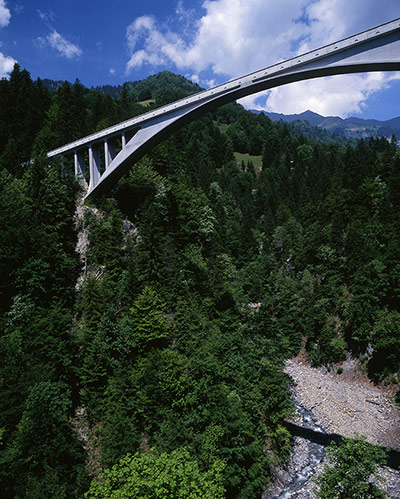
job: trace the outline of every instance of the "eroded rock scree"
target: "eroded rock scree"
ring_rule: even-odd
[[[369,443],[384,446],[396,450],[400,450],[400,429],[399,414],[396,408],[387,395],[373,385],[362,382],[341,380],[339,375],[324,374],[318,370],[298,363],[291,360],[286,363],[286,373],[294,380],[294,395],[299,404],[311,411],[317,423],[328,433],[335,433],[347,437],[353,437],[357,434],[364,435]]]
[[[321,433],[333,433],[352,438],[356,434],[366,436],[368,442],[390,448],[396,451],[400,451],[400,425],[399,412],[386,394],[365,380],[342,379],[337,375],[324,373],[292,359],[286,362],[286,372],[293,380],[292,396],[295,403],[297,414],[293,421],[296,425]],[[261,499],[288,499],[312,499],[316,497],[314,490],[316,486],[312,478],[321,473],[327,463],[324,446],[297,435],[294,439],[294,448],[286,467],[276,469],[272,485],[264,493]],[[400,498],[400,472],[385,466],[378,469],[378,475],[385,480],[378,485],[386,492],[388,499]]]

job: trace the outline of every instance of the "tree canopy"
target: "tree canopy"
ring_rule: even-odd
[[[302,351],[312,365],[336,370],[350,354],[373,381],[397,384],[399,379],[400,217],[400,154],[395,142],[377,138],[346,144],[307,126],[293,134],[290,128],[231,103],[191,123],[158,146],[133,167],[109,196],[82,205],[81,185],[73,178],[72,162],[47,161],[46,150],[144,111],[144,96],[152,107],[199,89],[183,78],[165,72],[118,89],[86,89],[80,82],[51,85],[32,81],[28,72],[16,65],[9,80],[0,80],[0,382],[0,488],[6,497],[100,497],[108,486],[113,494],[132,494],[133,476],[138,487],[168,487],[193,496],[245,499],[260,496],[273,466],[289,457],[291,436],[282,423],[292,409],[283,368],[286,359]]]
[[[332,465],[326,466],[322,473],[315,480],[319,487],[316,493],[318,498],[323,499],[381,498],[384,499],[386,496],[372,480],[373,476],[376,472],[376,465],[385,463],[385,451],[381,448],[375,447],[368,443],[362,438],[346,439],[339,445],[332,444],[328,450],[329,459]]]

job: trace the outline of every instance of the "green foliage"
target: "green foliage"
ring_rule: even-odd
[[[42,497],[53,497],[53,486],[58,492],[60,497],[69,497],[80,493],[85,485],[85,470],[83,449],[73,433],[68,421],[69,414],[71,407],[70,393],[67,386],[61,383],[53,383],[45,381],[38,383],[32,387],[26,401],[25,409],[15,435],[0,457],[2,471],[1,476],[2,488],[8,495],[13,491],[17,496],[28,497],[39,497],[39,491],[43,493]]]
[[[131,170],[128,176],[127,182],[130,188],[132,189],[138,205],[150,194],[156,195],[159,190],[163,188],[165,181],[161,175],[156,172],[150,159],[148,158],[144,158],[136,164]]]
[[[31,157],[34,140],[43,124],[50,101],[49,92],[44,87],[39,79],[34,83],[31,79],[30,74],[25,69],[21,70],[19,65],[15,64],[8,81],[3,78],[0,87],[0,170],[5,169],[20,177],[21,173],[21,163],[28,161]]]
[[[49,149],[72,141],[88,133],[86,109],[84,99],[85,89],[77,79],[73,86],[67,80],[58,88],[57,93],[53,96],[52,104],[48,112],[48,119],[41,133],[40,139],[44,142],[45,147]]]
[[[5,169],[0,172],[0,225],[2,229],[0,233],[0,307],[3,312],[10,304],[11,298],[15,292],[15,273],[19,268],[30,256],[29,247],[29,242],[30,238],[28,221],[30,216],[28,205],[28,200],[25,191],[24,181],[12,177]]]
[[[145,466],[152,471],[143,487],[162,479],[172,487],[166,469],[180,478],[183,455],[199,488],[208,481],[218,494],[242,499],[259,496],[268,482],[270,465],[288,457],[291,439],[281,423],[290,410],[283,360],[298,353],[302,345],[314,365],[338,363],[349,354],[372,352],[367,372],[375,381],[398,381],[400,270],[400,155],[395,145],[378,138],[344,146],[332,137],[300,124],[285,126],[231,104],[187,125],[137,163],[120,183],[114,196],[83,207],[85,215],[78,228],[87,235],[87,246],[80,244],[82,262],[77,261],[74,216],[77,189],[67,162],[48,165],[46,150],[144,111],[137,101],[151,96],[155,106],[200,89],[183,78],[166,72],[116,88],[85,89],[79,82],[57,84],[57,90],[46,91],[40,81],[33,83],[28,73],[16,66],[9,80],[0,80],[0,358],[0,428],[4,428],[0,450],[0,480],[7,497],[77,497],[85,488],[84,452],[68,422],[76,406],[82,407],[99,440],[87,442],[96,467],[111,467],[129,453],[123,466],[129,476]],[[250,162],[238,164],[233,154],[262,159],[262,171]],[[150,457],[134,452],[158,448]],[[92,482],[93,493],[100,494],[101,482]],[[115,481],[119,488],[130,487],[129,480]],[[126,476],[120,465],[114,476]]]
[[[369,373],[373,378],[382,380],[385,376],[389,376],[391,373],[399,375],[400,365],[400,314],[397,310],[390,311],[386,309],[379,312],[378,317],[373,326],[372,344],[374,349],[374,353],[372,358],[369,363],[368,367]]]
[[[155,291],[148,286],[146,286],[134,302],[130,312],[130,322],[132,326],[132,330],[133,340],[138,349],[142,349],[147,345],[156,343],[168,336],[168,322],[162,315],[165,305],[160,299]]]
[[[350,439],[346,439],[339,445],[331,444],[328,453],[329,458],[332,463],[332,466],[326,466],[324,470],[315,480],[319,487],[316,492],[317,497],[324,499],[332,499],[339,498],[343,499],[360,498],[386,498],[385,493],[380,490],[375,483],[370,482],[370,478],[376,471],[376,465],[385,463],[385,451],[381,448],[375,447],[365,441],[365,439],[358,438],[354,440]]]
[[[328,317],[321,330],[318,342],[314,347],[311,353],[311,357],[314,363],[317,365],[341,362],[346,359],[347,344],[341,334],[340,327],[337,317]]]
[[[123,243],[122,220],[121,212],[116,207],[113,201],[109,200],[104,207],[107,211],[107,216],[100,215],[93,211],[87,211],[85,222],[89,232],[90,245],[87,255],[89,266],[98,268],[100,266],[110,279],[116,281],[121,273],[122,269],[119,250]]]
[[[184,448],[168,453],[157,454],[154,450],[149,455],[143,454],[127,455],[110,470],[106,470],[97,480],[92,481],[89,491],[85,494],[85,498],[115,498],[138,499],[143,497],[164,499],[168,498],[211,499],[222,499],[224,495],[224,489],[222,485],[222,477],[223,463],[215,461],[209,470],[201,471],[195,459]]]

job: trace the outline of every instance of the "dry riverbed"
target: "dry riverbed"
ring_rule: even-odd
[[[335,433],[348,437],[353,437],[357,434],[366,436],[368,442],[400,451],[400,427],[399,412],[386,394],[365,380],[341,379],[341,375],[323,373],[306,365],[291,360],[286,363],[286,372],[294,381],[294,395],[298,403],[312,412],[318,424],[328,433]]]
[[[347,365],[343,376],[312,368],[300,359],[287,360],[285,372],[293,379],[292,396],[296,405],[304,409],[311,418],[314,426],[327,433],[334,433],[349,437],[364,435],[369,443],[381,445],[400,451],[400,423],[399,412],[392,402],[389,394],[371,384],[365,377],[355,374],[354,365]],[[321,450],[316,449],[314,444],[301,437],[295,437],[293,452],[286,469],[276,470],[275,485],[263,494],[263,499],[277,498],[308,499],[315,499],[313,476],[320,474],[326,463],[326,458],[316,458]],[[400,498],[400,472],[387,467],[381,467],[377,474],[386,481],[378,485],[387,493],[389,499]],[[300,485],[293,486],[293,479],[303,474],[306,467],[308,476]],[[305,418],[299,414],[294,421],[301,425]]]

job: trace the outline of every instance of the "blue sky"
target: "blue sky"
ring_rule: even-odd
[[[0,77],[7,77],[15,61],[28,70],[34,79],[38,77],[74,81],[77,77],[87,87],[105,84],[121,84],[125,81],[142,79],[161,70],[171,70],[207,87],[247,73],[391,20],[400,16],[400,0],[266,0],[175,0],[168,2],[161,0],[88,0],[0,0]],[[366,75],[351,75],[321,79],[284,86],[260,96],[249,96],[241,102],[248,107],[286,113],[297,113],[309,109],[324,115],[355,116],[387,119],[400,115],[400,73],[374,73]]]

